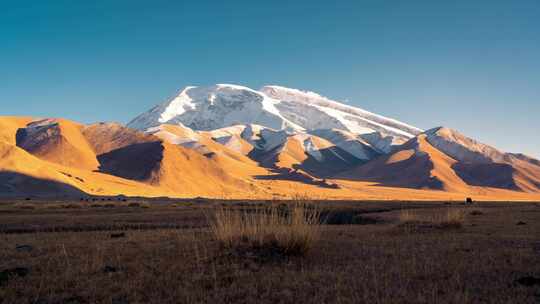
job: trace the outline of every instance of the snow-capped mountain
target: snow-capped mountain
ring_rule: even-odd
[[[457,160],[470,163],[500,163],[505,161],[505,153],[498,150],[490,146],[481,143],[475,140],[465,136],[454,130],[443,127],[438,127],[425,132],[427,141],[433,146],[442,151],[451,157]]]
[[[260,92],[245,87],[225,84],[219,84],[214,86],[204,87],[186,87],[174,98],[153,108],[149,111],[142,114],[129,123],[128,127],[143,130],[163,124],[176,124],[180,123],[195,130],[212,130],[239,124],[257,124],[279,130],[303,130],[303,128],[289,121],[282,116],[275,106],[279,101],[271,98]]]
[[[237,85],[219,84],[206,87],[186,87],[174,98],[153,108],[137,117],[129,123],[128,127],[144,131],[155,132],[155,128],[163,124],[183,125],[194,130],[210,131],[237,125],[258,125],[272,130],[264,130],[262,135],[274,139],[278,137],[283,141],[288,134],[308,133],[315,130],[329,138],[334,138],[339,141],[341,146],[347,146],[347,150],[361,159],[369,159],[376,153],[389,153],[395,145],[400,145],[423,131],[404,123],[329,99],[312,92],[308,92],[277,86],[265,86],[259,91]],[[346,141],[341,135],[331,135],[332,130],[340,130],[348,133]],[[272,140],[265,143],[264,150],[275,144]],[[278,132],[279,136],[272,132]]]
[[[411,138],[423,131],[419,129],[393,119],[392,119],[372,113],[356,107],[349,106],[327,98],[313,92],[309,92],[277,86],[265,86],[260,91],[275,99],[280,100],[276,107],[284,117],[295,123],[300,125],[307,129],[329,129],[334,128],[349,131],[358,134],[365,134],[377,132],[394,136]]]
[[[24,117],[0,117],[0,171],[7,172],[0,179],[0,196],[43,195],[116,195],[189,197],[202,196],[221,197],[225,194],[237,197],[273,197],[277,194],[318,193],[336,198],[355,197],[403,198],[403,193],[424,199],[434,196],[441,198],[468,196],[489,198],[534,199],[540,198],[540,161],[521,154],[506,153],[447,128],[440,127],[414,135],[418,130],[405,124],[331,101],[312,93],[280,88],[285,94],[278,96],[276,87],[268,94],[237,86],[218,85],[207,88],[187,88],[177,97],[138,117],[130,125],[139,127],[143,132],[114,123],[100,123],[85,125],[63,119],[36,119]],[[403,192],[412,187],[414,192]],[[364,120],[357,118],[365,114]]]

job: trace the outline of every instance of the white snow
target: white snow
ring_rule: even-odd
[[[188,145],[192,145],[193,143],[197,143],[200,139],[200,135],[190,129],[184,127],[187,131],[184,136],[180,136],[164,129],[163,126],[158,126],[156,127],[152,127],[146,130],[145,133],[153,135],[169,143],[177,145],[181,145],[185,146]]]
[[[232,150],[238,152],[242,152],[242,143],[241,143],[239,138],[235,135],[228,135],[230,136],[226,136],[215,138],[212,139],[214,140],[222,145],[223,145]]]
[[[500,163],[505,162],[505,153],[502,152],[490,146],[483,144],[465,136],[452,129],[441,127],[429,130],[425,132],[427,141],[435,147],[451,157],[459,161],[471,163],[488,163],[495,162]]]
[[[329,135],[326,139],[356,157],[364,160],[372,158],[381,152],[388,153],[395,144],[404,142],[422,132],[422,130],[401,122],[326,98],[316,93],[277,86],[265,86],[259,91],[243,86],[231,84],[219,84],[211,86],[201,87],[188,86],[172,99],[153,108],[131,121],[128,126],[135,129],[144,130],[164,124],[184,125],[196,131],[209,131],[218,142],[228,143],[232,140],[231,135],[239,135],[253,145],[267,151],[282,145],[288,136],[295,134],[309,133],[310,130],[325,129],[343,130],[352,134],[353,138],[345,140],[337,136]],[[180,138],[163,130],[158,131],[150,129],[172,142],[178,143],[196,141],[194,138]],[[314,141],[306,141],[303,147],[310,153],[315,153]]]
[[[305,152],[313,157],[318,161],[320,162],[324,161],[324,158],[322,154],[319,150],[321,149],[315,145],[311,137],[307,137],[303,142],[303,145]]]
[[[238,124],[249,124],[253,123],[276,129],[285,129],[290,131],[303,130],[303,128],[289,121],[281,115],[275,105],[280,102],[271,98],[260,92],[241,86],[225,84],[219,84],[214,86],[204,87],[188,87],[170,101],[155,107],[149,111],[140,115],[129,123],[129,127],[141,130],[165,123],[170,124],[181,123],[196,130],[211,130]]]
[[[337,118],[348,127],[349,131],[356,132],[361,126],[355,119],[366,122],[370,125],[374,125],[387,131],[399,134],[411,138],[423,131],[417,128],[390,118],[375,114],[365,110],[340,103],[322,96],[313,92],[297,90],[275,85],[262,87],[261,91],[274,98],[286,101],[292,101],[315,107]],[[369,133],[380,130],[363,128],[362,134]]]
[[[343,150],[361,160],[369,160],[378,155],[379,151],[353,133],[341,130],[331,129],[310,130],[310,134],[312,134],[327,140]]]
[[[165,109],[161,114],[158,120],[161,123],[165,123],[176,116],[182,114],[188,110],[194,110],[195,106],[191,97],[186,93],[191,89],[196,87],[187,86],[184,90],[183,89],[177,97],[170,101],[168,105]]]

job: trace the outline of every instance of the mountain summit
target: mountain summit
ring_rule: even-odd
[[[315,93],[277,86],[266,86],[258,91],[242,86],[227,84],[218,84],[213,86],[201,87],[190,86],[183,88],[177,96],[159,105],[140,115],[128,123],[128,127],[144,131],[162,124],[181,124],[195,130],[211,130],[235,125],[254,124],[276,130],[284,130],[288,132],[308,132],[314,130],[329,129],[342,130],[352,133],[382,152],[389,152],[392,146],[400,144],[422,132],[420,129],[401,122],[332,100]]]

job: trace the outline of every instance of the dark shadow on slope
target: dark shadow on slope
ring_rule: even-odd
[[[424,189],[443,190],[444,186],[442,182],[436,177],[431,177],[431,171],[434,167],[433,163],[428,154],[422,154],[416,153],[407,159],[391,163],[389,162],[391,155],[383,155],[355,169],[336,176],[335,179],[339,179],[356,181],[375,182],[377,186],[406,188],[419,189]]]
[[[30,153],[35,153],[40,151],[45,145],[50,146],[54,146],[60,144],[62,138],[60,128],[58,123],[54,123],[52,124],[39,127],[33,127],[37,130],[30,135],[27,128],[19,128],[16,133],[16,145]]]
[[[327,178],[333,176],[338,173],[359,165],[366,163],[366,161],[360,160],[344,150],[338,147],[331,147],[319,150],[322,157],[323,161],[318,160],[310,154],[307,154],[308,158],[302,162],[302,164],[294,166],[294,169],[300,169],[308,173],[313,176],[320,178]]]
[[[259,149],[255,149],[255,148],[250,151],[247,156],[251,159],[255,161],[261,166],[267,168],[274,169],[278,168],[274,165],[277,161],[277,157],[278,153],[283,147],[283,145],[280,145],[276,147],[269,151],[264,151]]]
[[[317,178],[327,178],[352,167],[360,165],[367,162],[354,157],[354,156],[338,147],[332,147],[319,150],[324,160],[320,161],[311,155],[306,153],[306,159],[300,164],[294,165],[293,169],[298,170],[302,170]],[[283,144],[267,152],[262,151],[254,148],[247,156],[251,159],[258,162],[260,166],[274,170],[280,170],[284,169],[276,166],[277,159],[279,152],[283,147]]]
[[[154,141],[156,142],[139,143],[120,148],[104,154],[102,154],[97,157],[100,164],[99,172],[105,173],[128,179],[140,181],[148,180],[152,176],[152,172],[158,169],[163,158],[163,153],[164,147],[160,141]]]
[[[332,183],[330,183],[324,179],[319,179],[311,176],[303,172],[297,170],[284,168],[275,169],[271,169],[272,172],[277,173],[274,175],[260,175],[254,176],[255,179],[260,180],[282,180],[300,182],[306,184],[314,185],[323,188],[339,189],[339,185]]]
[[[85,196],[86,193],[71,185],[46,179],[41,179],[11,171],[0,171],[0,197],[78,197]]]
[[[502,163],[471,164],[469,163],[457,163],[452,166],[452,168],[460,178],[468,184],[474,186],[490,187],[518,191],[522,190],[516,185],[514,178],[515,169],[511,165]]]

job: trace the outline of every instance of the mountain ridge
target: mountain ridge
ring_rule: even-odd
[[[4,158],[0,163],[0,195],[121,195],[192,197],[199,196],[249,198],[290,197],[303,192],[326,198],[345,199],[451,199],[473,196],[480,199],[540,199],[540,161],[519,153],[506,153],[446,127],[436,127],[425,131],[408,124],[324,97],[316,93],[277,86],[264,86],[258,91],[240,85],[218,84],[212,86],[184,88],[174,97],[137,116],[125,126],[117,123],[98,123],[86,125],[59,118],[0,117],[0,149]]]

